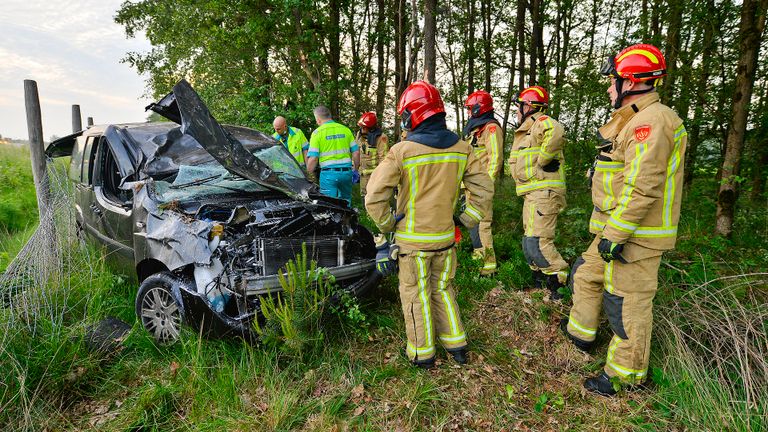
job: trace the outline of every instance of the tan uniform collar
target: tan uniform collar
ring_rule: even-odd
[[[536,112],[529,116],[517,130],[516,128],[516,132],[527,132],[533,125],[537,119],[543,115],[545,115],[545,113],[541,112]]]
[[[622,107],[611,114],[611,119],[603,126],[599,130],[600,134],[605,138],[609,139],[617,136],[626,124],[639,112],[651,105],[659,101],[659,96],[657,92],[654,92],[649,94],[645,95],[638,99],[633,103]]]

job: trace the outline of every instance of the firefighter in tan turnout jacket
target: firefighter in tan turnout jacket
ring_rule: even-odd
[[[599,133],[606,144],[601,148],[592,171],[592,196],[594,209],[590,222],[590,231],[595,234],[595,239],[573,266],[574,304],[568,318],[563,320],[561,326],[571,341],[579,348],[586,350],[594,343],[602,305],[613,332],[603,373],[584,382],[588,390],[605,395],[617,393],[610,379],[616,377],[624,384],[632,385],[643,382],[647,376],[652,324],[652,302],[657,289],[657,278],[662,252],[675,246],[679,218],[687,134],[682,121],[674,111],[659,102],[656,86],[666,73],[665,59],[655,46],[641,44],[628,47],[606,63],[601,72],[612,77],[608,92],[615,111],[607,124],[600,128]]]
[[[436,351],[435,344],[439,341],[458,363],[466,363],[467,337],[463,326],[452,283],[455,274],[457,255],[454,241],[455,223],[454,212],[459,196],[460,185],[462,181],[471,194],[465,210],[457,219],[467,227],[475,227],[489,210],[493,193],[493,183],[470,145],[446,128],[444,106],[437,89],[426,82],[418,81],[409,86],[401,96],[398,106],[404,129],[408,131],[407,138],[391,148],[385,158],[374,171],[368,184],[365,206],[371,218],[383,233],[394,231],[396,242],[399,247],[399,289],[407,335],[406,354],[414,364],[426,368],[434,366]],[[396,209],[392,210],[389,203],[395,187],[398,191]]]
[[[563,143],[563,127],[553,118],[545,114],[549,99],[546,89],[538,86],[525,88],[518,96],[518,124],[509,161],[510,171],[516,183],[516,193],[524,199],[522,219],[524,231],[522,242],[523,253],[533,273],[534,286],[544,286],[550,289],[552,299],[559,299],[563,296],[557,291],[564,286],[568,276],[568,265],[554,246],[554,240],[558,214],[564,209],[566,204],[565,195],[566,190],[564,170]]]
[[[470,142],[477,157],[493,183],[498,178],[503,166],[503,155],[504,133],[499,123],[494,117],[493,99],[487,91],[478,90],[468,96],[464,105],[468,112],[469,119],[463,131],[464,139]],[[497,266],[493,247],[492,226],[492,205],[478,226],[469,230],[474,250],[474,258],[483,260],[483,266],[480,273],[483,277],[495,274]],[[465,191],[465,196],[469,197],[469,192]]]
[[[384,135],[382,130],[378,125],[376,113],[371,111],[363,114],[357,123],[360,128],[356,138],[360,151],[361,160],[360,173],[360,186],[361,196],[366,196],[367,184],[372,173],[381,160],[386,156],[388,149],[388,137]]]

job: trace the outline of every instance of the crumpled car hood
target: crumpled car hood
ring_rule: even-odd
[[[310,202],[309,193],[315,191],[315,186],[304,178],[282,178],[265,163],[244,148],[243,144],[216,121],[200,97],[186,80],[182,80],[173,87],[173,92],[166,96],[156,103],[150,104],[147,108],[181,125],[181,132],[192,137],[229,172],[252,181],[273,190],[282,192],[295,199]]]

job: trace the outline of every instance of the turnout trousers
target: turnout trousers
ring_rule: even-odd
[[[573,306],[570,312],[567,330],[572,336],[585,341],[595,341],[601,307],[607,316],[613,335],[609,346],[604,371],[611,377],[617,376],[627,384],[641,383],[646,378],[649,359],[652,324],[652,304],[657,288],[657,279],[662,251],[647,248],[631,243],[626,243],[622,256],[625,262],[616,260],[606,263],[597,252],[601,236],[597,235],[587,250],[574,264],[572,276],[574,285]]]
[[[497,268],[493,243],[492,229],[493,213],[492,205],[483,218],[475,228],[469,229],[470,236],[474,249],[473,258],[483,260],[483,266],[481,270],[481,275],[489,275],[495,272]],[[469,203],[469,192],[465,190],[465,195]]]
[[[560,192],[552,190],[536,190],[523,196],[524,200],[522,219],[523,220],[524,234],[522,241],[522,248],[529,267],[534,271],[540,271],[546,275],[557,275],[559,282],[564,285],[568,276],[568,265],[557,250],[554,244],[554,240],[558,214],[565,208],[566,204],[564,192]]]
[[[456,269],[456,247],[439,252],[413,251],[399,254],[399,291],[403,312],[407,337],[406,351],[409,359],[416,362],[432,359],[435,355],[435,344],[438,340],[445,349],[450,351],[464,348],[467,344],[466,336],[455,297],[455,293],[452,283]]]
[[[367,185],[369,181],[370,177],[370,174],[362,174],[361,172],[360,177],[360,193],[363,198],[364,198],[367,192]]]

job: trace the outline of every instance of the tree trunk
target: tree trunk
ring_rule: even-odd
[[[666,47],[665,52],[667,68],[667,75],[664,80],[661,96],[662,103],[669,105],[673,95],[675,79],[677,75],[676,70],[677,59],[679,56],[681,41],[680,35],[682,24],[683,7],[684,5],[682,1],[672,0],[670,4],[669,12],[670,14],[667,32]],[[675,107],[679,109],[679,107],[676,103]]]
[[[543,57],[543,38],[542,40],[543,25],[540,14],[542,0],[530,0],[529,5],[529,11],[531,16],[532,26],[530,53],[529,85],[537,85],[537,59],[541,50],[541,57]]]
[[[340,113],[339,90],[340,58],[341,54],[340,43],[340,22],[341,0],[329,0],[330,17],[329,34],[329,45],[328,62],[330,71],[329,108],[334,116],[338,117]]]
[[[434,85],[436,82],[436,21],[437,0],[424,0],[424,79]]]
[[[405,9],[405,4],[406,0],[397,0],[397,6],[394,10],[395,45],[395,99],[398,100],[405,89],[407,85],[406,80],[406,35],[407,21]],[[395,107],[395,111],[394,115],[395,121],[395,139],[399,140],[400,134],[400,121]]]
[[[377,79],[376,102],[376,111],[378,119],[383,119],[384,107],[384,103],[386,96],[386,83],[387,79],[384,66],[385,60],[384,49],[386,4],[384,0],[377,0],[376,42],[377,58]]]
[[[493,4],[491,0],[481,0],[481,5],[483,5],[483,47],[484,55],[485,77],[485,90],[489,92],[494,91],[491,87],[492,75],[492,40],[493,36],[492,17],[492,8]]]
[[[732,118],[729,125],[726,147],[722,168],[722,178],[718,195],[716,229],[717,234],[724,236],[730,236],[732,232],[736,201],[738,192],[736,178],[739,173],[739,165],[744,142],[749,110],[749,104],[752,94],[757,66],[760,43],[765,24],[768,0],[744,0],[741,11],[741,18],[739,34],[739,40],[740,56],[737,68],[735,92],[732,101]]]
[[[467,78],[468,86],[467,93],[470,94],[475,90],[475,51],[475,14],[476,16],[475,0],[468,0],[468,11],[469,13],[467,26],[468,32],[468,43],[466,48],[468,60],[468,80]]]
[[[684,178],[684,188],[689,188],[694,177],[696,156],[698,147],[701,141],[702,119],[705,107],[712,62],[714,56],[709,55],[715,48],[715,22],[711,14],[708,14],[703,25],[704,29],[704,33],[702,45],[702,62],[696,86],[696,100],[693,118],[691,124],[686,155]],[[707,8],[713,11],[715,7],[714,0],[707,0]]]
[[[525,22],[526,0],[518,0],[517,3],[516,29],[519,61],[518,68],[519,73],[518,80],[518,93],[524,89],[525,85]]]
[[[765,190],[767,173],[766,172],[766,167],[768,167],[768,140],[757,137],[756,136],[757,158],[752,175],[752,189],[750,198],[754,201],[762,201]]]

